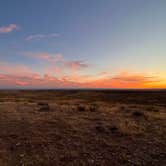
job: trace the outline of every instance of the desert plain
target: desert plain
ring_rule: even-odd
[[[119,166],[123,165],[130,166],[162,166],[166,165],[166,90],[26,90],[0,90],[0,166],[89,166]]]

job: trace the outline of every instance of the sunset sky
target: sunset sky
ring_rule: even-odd
[[[13,88],[84,88],[166,88],[166,0],[12,0],[0,0],[0,89]]]

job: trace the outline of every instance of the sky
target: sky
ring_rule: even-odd
[[[166,88],[166,0],[46,0],[13,0],[0,0],[0,89],[16,88],[25,89],[38,88],[42,89],[53,88]]]

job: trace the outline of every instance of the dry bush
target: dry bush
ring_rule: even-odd
[[[144,113],[140,111],[135,111],[131,114],[135,117],[140,117],[144,116]]]
[[[77,111],[84,112],[86,109],[87,108],[83,105],[78,105],[77,109],[79,110]]]
[[[48,103],[44,103],[40,102],[37,104],[39,107],[38,111],[45,112],[51,111],[50,110],[50,108]]]
[[[91,104],[89,107],[89,111],[95,112],[98,111],[98,106],[95,104]]]
[[[97,105],[93,104],[86,105],[84,104],[80,104],[78,105],[77,106],[77,110],[81,112],[87,111],[96,112],[98,109]]]
[[[49,104],[45,102],[38,102],[37,105],[39,106],[43,106]]]

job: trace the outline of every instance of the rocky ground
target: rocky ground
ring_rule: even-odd
[[[132,165],[141,165],[162,166],[166,165],[166,91],[87,91],[89,90],[81,91],[77,90],[65,91],[0,91],[0,166],[48,166],[52,165],[77,166],[89,166]]]

